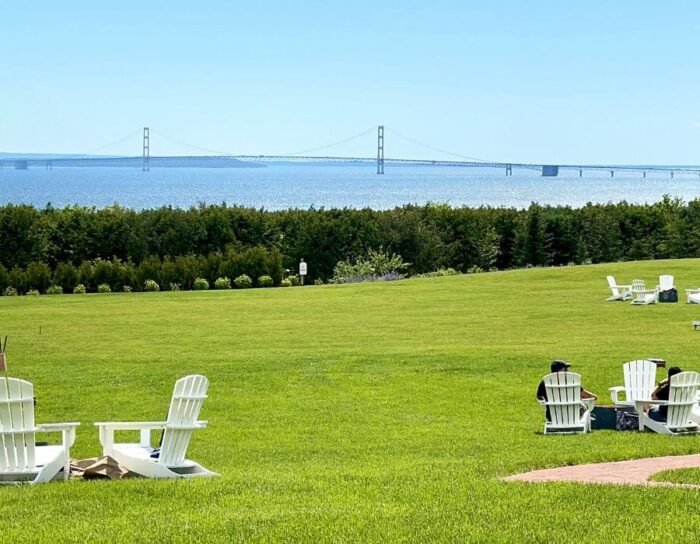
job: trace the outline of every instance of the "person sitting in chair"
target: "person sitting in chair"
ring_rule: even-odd
[[[652,393],[651,398],[654,400],[661,400],[668,401],[670,392],[670,378],[674,375],[681,373],[683,371],[678,367],[672,367],[668,369],[668,377],[660,382]],[[667,420],[668,409],[668,405],[657,405],[648,410],[648,415],[653,421],[664,422]]]
[[[562,372],[566,372],[571,366],[571,364],[563,360],[555,360],[550,365],[551,373]],[[536,395],[538,400],[543,401],[547,401],[546,387],[543,379],[538,386]],[[581,399],[597,399],[597,396],[587,390],[582,385],[581,390]],[[547,421],[551,421],[549,411],[549,407],[546,408],[546,415]],[[582,407],[582,413],[584,411]]]

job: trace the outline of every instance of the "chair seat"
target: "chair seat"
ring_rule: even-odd
[[[140,444],[134,443],[122,443],[118,444],[115,444],[113,448],[115,453],[136,459],[149,461],[155,463],[159,462],[157,458],[152,458],[151,455],[155,450],[153,448],[141,446]],[[183,463],[172,465],[166,465],[172,469],[180,469],[191,468],[197,465],[194,462],[186,459]]]
[[[688,302],[691,303],[700,304],[700,293],[691,293],[687,295],[688,299]]]

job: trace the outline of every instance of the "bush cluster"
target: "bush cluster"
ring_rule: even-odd
[[[204,256],[189,255],[172,258],[149,257],[137,264],[129,261],[125,262],[116,257],[83,262],[76,266],[70,262],[60,262],[53,270],[46,263],[32,262],[25,268],[16,267],[9,271],[0,263],[0,292],[10,285],[21,294],[34,289],[44,293],[54,288],[62,288],[64,292],[72,292],[77,285],[82,284],[87,292],[111,292],[124,291],[124,286],[143,291],[146,280],[152,280],[164,288],[170,286],[170,290],[189,289],[207,289],[219,279],[245,275],[259,278],[264,276],[272,278],[273,284],[282,280],[282,257],[279,251],[260,248],[251,248],[238,252],[231,250],[224,254],[217,253]],[[206,282],[206,286],[194,284],[198,279]]]

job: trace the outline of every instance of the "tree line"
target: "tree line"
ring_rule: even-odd
[[[331,279],[336,264],[381,248],[388,253],[400,255],[409,266],[407,272],[414,275],[448,267],[464,273],[469,270],[665,258],[695,257],[700,255],[700,199],[687,202],[667,197],[655,204],[589,204],[580,208],[532,204],[526,209],[482,207],[453,207],[447,204],[407,205],[389,210],[353,209],[319,209],[272,211],[225,205],[202,205],[186,209],[167,207],[139,211],[115,206],[99,209],[74,206],[58,209],[50,206],[40,209],[26,205],[0,206],[0,283],[19,282],[19,290],[39,289],[61,280],[67,290],[75,282],[89,286],[104,281],[119,289],[120,283],[138,286],[143,279],[156,279],[166,286],[172,281],[187,289],[196,276],[213,282],[218,277],[270,275],[278,285],[288,268],[293,273],[301,257],[309,263],[309,281]]]

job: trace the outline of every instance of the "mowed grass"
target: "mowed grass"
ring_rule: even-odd
[[[680,469],[665,471],[657,474],[652,477],[652,480],[684,484],[688,484],[700,486],[700,468],[696,469]]]
[[[700,307],[679,303],[636,308],[624,303],[607,303],[606,273],[614,273],[622,284],[641,277],[654,286],[660,273],[674,273],[679,289],[700,286],[700,260],[685,260],[515,271],[387,283],[266,290],[0,298],[0,333],[9,335],[10,373],[36,383],[38,422],[82,421],[72,456],[82,458],[100,454],[95,421],[161,420],[165,416],[174,381],[185,374],[204,373],[211,382],[202,416],[210,426],[195,435],[188,455],[221,474],[219,479],[190,481],[73,482],[0,489],[0,526],[3,542],[112,542],[353,541],[614,542],[695,541],[700,523],[700,495],[694,489],[507,483],[498,478],[517,472],[570,464],[700,452],[700,437],[669,437],[631,432],[595,432],[586,436],[542,436],[543,413],[533,398],[536,385],[553,358],[567,358],[604,403],[610,386],[621,384],[623,362],[655,355],[683,368],[700,370],[700,332],[692,332],[691,321],[700,318]]]

